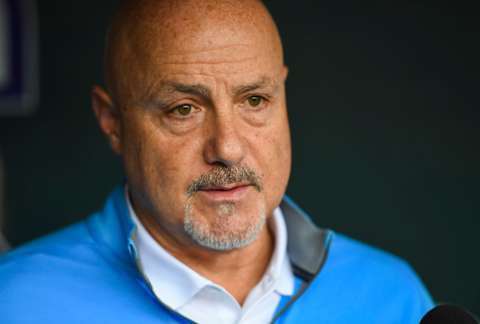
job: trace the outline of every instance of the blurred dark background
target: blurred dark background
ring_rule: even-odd
[[[472,3],[354,1],[271,1],[267,2],[279,26],[284,42],[287,63],[290,69],[287,91],[294,149],[293,170],[288,192],[319,224],[389,251],[408,260],[421,276],[436,301],[457,303],[480,314],[480,266],[479,239],[480,221],[479,182],[480,178],[479,129],[479,16]],[[50,1],[37,1],[38,21],[40,89],[37,111],[28,117],[0,117],[0,149],[3,153],[6,181],[6,236],[12,245],[17,245],[79,220],[100,207],[111,189],[123,180],[120,162],[109,150],[96,125],[90,106],[89,94],[93,83],[102,82],[102,52],[104,32],[116,0]]]

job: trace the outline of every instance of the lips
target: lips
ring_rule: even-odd
[[[203,195],[208,199],[217,201],[228,200],[232,201],[233,200],[238,200],[242,198],[253,185],[248,184],[239,183],[235,184],[231,184],[222,186],[208,186],[201,188],[198,192]]]
[[[236,184],[232,184],[221,186],[206,186],[200,189],[200,190],[207,191],[225,191],[234,190],[237,188],[248,186],[251,184],[238,183]]]

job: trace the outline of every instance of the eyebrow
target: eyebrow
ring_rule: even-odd
[[[169,93],[178,92],[184,93],[206,98],[211,98],[211,91],[206,86],[199,84],[185,84],[174,82],[167,81],[169,82],[162,82],[162,92],[164,91]]]
[[[278,87],[278,83],[277,85],[274,81],[267,77],[261,77],[260,80],[253,83],[252,84],[242,85],[233,88],[233,89],[232,93],[236,96],[252,91],[260,89],[272,87],[275,91]]]
[[[173,94],[177,92],[188,94],[196,96],[201,97],[211,102],[211,92],[208,88],[203,85],[199,84],[185,84],[177,82],[171,81],[163,81],[152,86],[148,89],[143,101],[143,105],[149,106],[153,104],[162,106],[166,106],[167,102],[163,100],[163,97]]]
[[[195,96],[200,97],[207,101],[212,102],[212,93],[210,89],[204,85],[200,84],[187,84],[171,81],[162,81],[158,86],[158,90],[157,95],[163,96],[161,95],[173,94],[177,92],[188,94]],[[278,86],[273,80],[265,76],[256,81],[250,84],[241,85],[234,87],[231,93],[234,96],[239,96],[248,92],[260,89],[267,88],[271,87],[275,92]],[[159,99],[161,98],[156,98],[156,101],[164,101]]]

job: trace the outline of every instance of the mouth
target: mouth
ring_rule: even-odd
[[[240,200],[248,191],[253,186],[249,183],[236,183],[232,184],[218,186],[206,186],[200,189],[197,193],[200,193],[210,200],[219,201],[229,200],[230,201]]]

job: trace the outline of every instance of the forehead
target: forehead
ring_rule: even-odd
[[[283,59],[281,45],[274,25],[266,12],[243,10],[238,14],[234,11],[225,17],[216,9],[201,16],[197,13],[189,13],[181,10],[164,20],[149,17],[146,21],[133,21],[131,28],[124,28],[114,43],[118,45],[117,50],[112,52],[114,78],[113,82],[117,83],[119,92],[123,91],[130,96],[140,93],[142,88],[149,88],[163,80],[172,78],[184,82],[189,78],[206,82],[213,79],[232,86],[255,81],[264,76],[274,79],[280,72],[283,66]]]
[[[226,77],[232,79],[247,77],[255,77],[259,74],[272,74],[282,67],[269,52],[255,44],[229,44],[227,45],[219,46],[201,49],[190,49],[185,46],[180,50],[176,51],[170,49],[157,54],[149,53],[145,59],[145,64],[149,69],[152,75],[159,77],[170,75],[186,76],[195,75],[199,77],[208,76]]]
[[[263,32],[254,27],[242,25],[237,26],[213,21],[209,25],[207,24],[197,29],[184,28],[175,32],[164,28],[160,29],[153,35],[147,33],[143,36],[151,36],[147,39],[140,39],[131,45],[137,59],[143,60],[152,65],[166,65],[197,64],[226,66],[238,66],[252,64],[263,64],[267,63],[282,64],[281,50],[273,40],[271,34]]]
[[[281,81],[281,75],[283,64],[274,57],[267,48],[251,42],[238,42],[234,44],[229,44],[227,39],[225,43],[209,47],[198,47],[181,45],[173,44],[169,47],[162,50],[151,51],[138,58],[143,62],[135,72],[139,77],[133,95],[139,99],[163,92],[172,91],[179,88],[178,85],[198,85],[208,89],[210,93],[215,92],[218,87],[224,87],[232,95],[250,87],[276,89]]]
[[[164,63],[156,65],[150,72],[150,76],[145,79],[144,87],[137,89],[135,96],[137,100],[147,102],[178,95],[180,93],[203,97],[212,100],[219,93],[225,93],[233,98],[242,95],[251,91],[261,91],[273,95],[279,91],[282,85],[281,72],[273,68],[266,68],[267,64],[259,64],[259,60],[254,57],[243,60],[239,60],[215,62],[182,61],[182,64],[175,60],[175,63]]]

